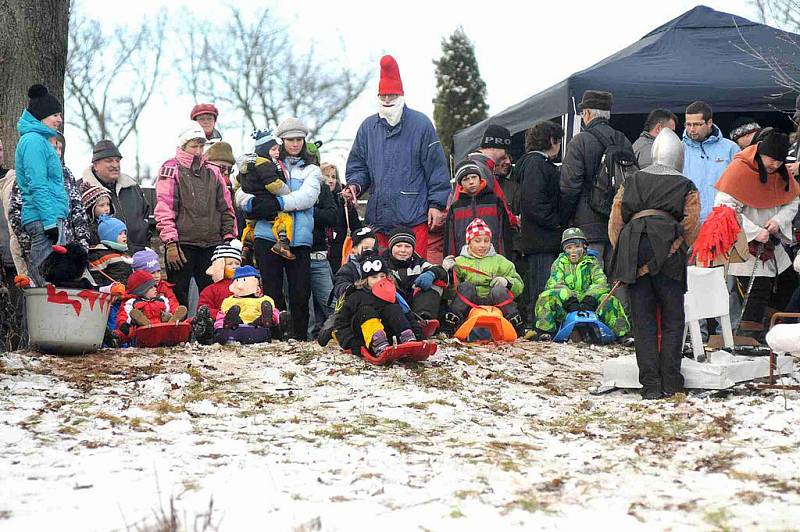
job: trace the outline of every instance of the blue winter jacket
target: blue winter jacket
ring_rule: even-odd
[[[315,165],[306,165],[301,159],[294,165],[284,159],[284,164],[289,174],[287,184],[290,190],[289,194],[277,197],[281,210],[291,213],[293,220],[293,231],[292,238],[290,243],[291,247],[302,246],[311,246],[313,242],[314,214],[314,207],[320,191],[321,181],[321,175],[319,167]],[[254,237],[275,242],[271,220],[257,220],[255,228]],[[252,200],[247,200],[244,209],[245,213],[250,213]]]
[[[443,150],[432,123],[424,114],[405,107],[400,121],[394,128],[376,114],[369,117],[361,124],[347,161],[346,172],[347,185],[358,184],[362,193],[369,192],[365,221],[380,232],[388,232],[398,226],[413,226],[427,221],[427,212],[430,207],[445,208],[450,191],[449,174]]]
[[[740,150],[736,143],[723,137],[719,128],[712,124],[712,134],[702,142],[697,142],[689,138],[684,130],[683,137],[685,160],[682,174],[692,181],[698,189],[701,206],[700,220],[704,220],[713,208],[716,191],[714,186],[718,179],[734,157]]]
[[[68,215],[68,198],[64,183],[62,164],[55,150],[48,139],[57,133],[45,125],[25,109],[17,122],[17,129],[21,137],[17,145],[15,155],[16,181],[21,193],[22,201],[21,221],[23,225],[37,221],[42,222],[45,230],[57,227],[57,220],[66,220]]]

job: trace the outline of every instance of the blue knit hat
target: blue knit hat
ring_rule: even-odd
[[[259,156],[265,158],[269,158],[269,151],[273,146],[281,144],[281,140],[275,136],[273,134],[270,130],[259,130],[255,129],[251,135],[255,142],[254,152]]]
[[[233,279],[234,280],[241,278],[251,277],[255,277],[261,280],[261,274],[257,269],[252,266],[247,265],[236,268]]]
[[[124,222],[112,216],[106,215],[100,217],[98,224],[98,235],[101,241],[116,242],[119,235],[122,231],[127,231],[127,228]]]

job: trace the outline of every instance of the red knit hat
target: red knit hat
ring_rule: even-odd
[[[197,104],[191,109],[190,119],[193,120],[198,116],[204,114],[212,114],[216,118],[218,117],[219,113],[218,109],[212,104],[204,103],[202,104]]]
[[[380,63],[381,70],[378,93],[380,95],[404,95],[403,87],[398,65],[395,59],[390,55],[386,55],[381,58]]]
[[[489,236],[491,239],[492,233],[490,228],[485,221],[480,218],[474,218],[467,227],[466,232],[466,239],[467,245],[474,238],[478,236]]]
[[[143,298],[148,290],[156,285],[155,279],[152,274],[146,270],[134,270],[131,274],[128,279],[126,290],[129,293]]]

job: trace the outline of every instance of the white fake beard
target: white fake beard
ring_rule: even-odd
[[[401,94],[391,104],[387,106],[378,97],[378,112],[379,116],[387,121],[390,126],[395,126],[401,119],[404,106],[404,98]]]

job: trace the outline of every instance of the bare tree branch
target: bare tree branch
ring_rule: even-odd
[[[196,98],[226,104],[237,111],[244,123],[253,128],[273,126],[288,116],[299,116],[309,127],[311,137],[325,136],[332,138],[337,136],[345,111],[364,90],[370,78],[366,72],[355,73],[338,61],[320,60],[312,46],[307,52],[297,55],[290,42],[288,28],[276,18],[268,7],[254,13],[231,6],[231,16],[219,27],[202,35],[188,31],[184,41],[185,54],[176,62],[187,91]],[[191,27],[215,27],[214,22],[201,22],[195,19]]]
[[[116,28],[110,33],[105,32],[98,21],[87,18],[75,7],[71,13],[69,32],[70,41],[65,80],[66,100],[72,112],[68,116],[77,117],[72,123],[82,131],[86,143],[90,146],[102,139],[111,139],[118,145],[124,142],[136,128],[136,124],[160,82],[163,59],[163,31],[167,23],[166,13],[162,11],[154,18],[145,20],[137,29]]]

